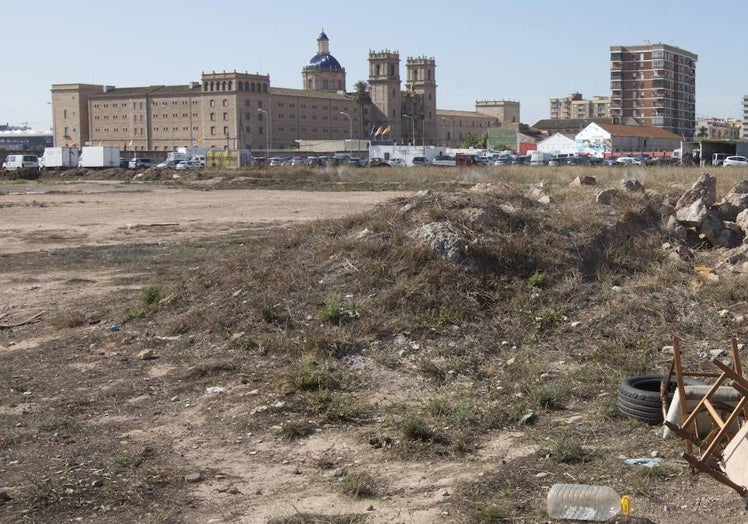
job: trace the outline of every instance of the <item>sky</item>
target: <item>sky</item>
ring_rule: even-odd
[[[744,21],[744,3],[734,0],[699,3],[652,0],[597,1],[551,0],[473,0],[466,2],[435,0],[372,0],[368,2],[289,0],[277,1],[201,0],[129,0],[125,2],[94,0],[37,0],[31,4],[9,1],[2,6],[4,23],[0,36],[3,52],[3,71],[0,83],[0,124],[27,125],[35,129],[48,129],[52,125],[50,88],[57,83],[92,83],[126,87],[157,85],[183,85],[199,80],[202,72],[236,70],[270,75],[271,86],[302,89],[301,70],[316,53],[318,36],[323,29],[330,40],[330,51],[346,70],[348,91],[358,80],[368,80],[368,51],[399,51],[404,89],[406,58],[424,56],[436,59],[437,108],[472,111],[476,100],[515,100],[521,103],[521,121],[531,125],[549,116],[549,99],[580,92],[586,98],[610,94],[610,46],[663,42],[696,53],[696,115],[742,119],[742,96],[748,93],[748,65],[745,58],[748,36]]]

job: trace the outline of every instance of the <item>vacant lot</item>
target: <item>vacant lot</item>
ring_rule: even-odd
[[[684,337],[691,364],[704,366],[697,355],[748,334],[743,320],[730,321],[748,314],[748,290],[740,267],[718,270],[723,253],[698,249],[691,265],[672,259],[665,250],[661,203],[687,190],[699,172],[595,171],[597,187],[568,187],[578,171],[510,171],[463,172],[454,188],[439,192],[445,175],[428,172],[415,183],[382,185],[398,191],[345,191],[345,182],[329,181],[334,192],[231,188],[205,180],[189,184],[50,180],[0,184],[0,408],[0,486],[13,500],[0,501],[0,520],[10,522],[545,522],[545,493],[556,482],[603,483],[631,496],[634,515],[656,522],[746,521],[740,497],[706,476],[690,476],[678,442],[661,440],[657,429],[616,415],[614,393],[622,377],[663,373],[670,359],[662,350],[674,333]],[[424,225],[446,224],[466,239],[461,258],[446,260],[415,241]],[[622,177],[639,177],[654,193],[625,195],[608,206],[595,205],[595,194],[605,187],[619,187]],[[661,456],[664,464],[652,470],[624,465],[623,458]],[[741,175],[732,171],[719,188],[724,193]],[[694,271],[696,266],[716,268],[712,279]],[[550,197],[550,204],[539,204],[538,190]]]

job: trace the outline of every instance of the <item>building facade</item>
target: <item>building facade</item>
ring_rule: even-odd
[[[584,99],[581,93],[576,92],[562,98],[550,98],[550,119],[557,120],[566,120],[579,119],[583,120],[598,119],[605,119],[610,117],[610,98],[605,96],[595,96],[591,99]]]
[[[698,57],[694,53],[662,43],[647,43],[637,46],[610,46],[611,68],[611,116],[621,120],[630,117],[636,119],[641,125],[666,129],[688,140],[693,139],[695,127],[695,68]]]
[[[399,52],[391,51],[370,52],[368,85],[372,103],[363,106],[356,103],[352,93],[346,93],[346,71],[330,52],[329,39],[323,31],[317,39],[317,52],[302,70],[302,89],[272,87],[270,75],[244,72],[203,72],[199,81],[184,85],[160,85],[118,88],[113,86],[86,84],[54,84],[51,91],[55,145],[110,145],[133,151],[170,151],[180,147],[202,147],[216,149],[249,149],[263,151],[296,148],[300,142],[308,140],[338,142],[348,139],[372,139],[376,129],[387,129],[386,133],[375,138],[404,143],[455,146],[468,134],[519,120],[519,101],[476,101],[476,112],[437,110],[436,64],[433,57],[407,57],[405,87],[401,85]]]
[[[700,117],[696,119],[695,128],[695,140],[699,141],[703,139],[720,140],[735,140],[741,138],[742,130],[743,127],[742,122],[734,119],[727,119],[712,117]]]

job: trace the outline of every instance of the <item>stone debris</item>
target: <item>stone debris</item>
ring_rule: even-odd
[[[744,181],[736,185],[721,201],[717,202],[716,197],[716,178],[705,172],[690,189],[684,193],[676,203],[674,209],[674,216],[669,219],[667,228],[677,238],[684,239],[681,227],[686,229],[686,239],[689,231],[698,236],[700,240],[709,242],[713,247],[730,248],[735,248],[743,244],[748,228],[748,181]]]

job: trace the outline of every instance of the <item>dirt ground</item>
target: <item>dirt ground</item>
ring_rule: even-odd
[[[197,190],[165,185],[115,182],[55,183],[0,183],[0,323],[20,325],[0,331],[0,353],[8,383],[0,385],[0,486],[13,500],[0,504],[0,521],[165,522],[262,522],[294,514],[369,515],[367,522],[424,523],[462,521],[451,503],[458,483],[482,477],[493,465],[518,461],[540,451],[521,431],[498,431],[469,458],[410,461],[388,460],[381,449],[367,444],[371,435],[329,428],[292,444],[277,438],[279,428],[238,424],[284,402],[263,389],[262,369],[248,371],[235,383],[211,382],[211,375],[201,376],[200,388],[188,387],[178,358],[158,358],[184,349],[188,337],[118,328],[111,303],[122,300],[157,276],[168,280],[173,260],[199,265],[210,261],[211,245],[235,246],[295,223],[362,212],[403,192],[315,192],[256,190]],[[702,522],[711,515],[723,522],[744,522],[748,517],[734,494],[704,478],[696,483],[685,474],[668,477],[668,496],[636,499],[638,513],[659,522]],[[397,377],[378,370],[372,378],[380,403],[406,402],[405,392],[428,387],[417,377]],[[351,498],[331,488],[354,470],[388,481],[377,500]],[[584,424],[586,406],[572,406],[558,419],[558,424]],[[654,429],[644,445],[653,453],[664,448]],[[522,473],[542,483],[548,473],[534,468]],[[140,358],[137,353],[145,346],[153,350],[157,358]],[[545,518],[535,513],[523,522],[542,522]]]

